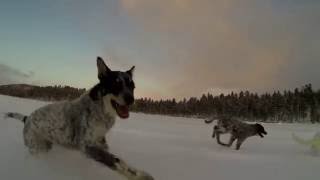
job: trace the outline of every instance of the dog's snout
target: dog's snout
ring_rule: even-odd
[[[129,105],[133,104],[134,103],[134,99],[133,95],[129,94],[126,94],[124,97],[125,102]]]

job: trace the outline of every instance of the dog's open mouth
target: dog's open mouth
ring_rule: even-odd
[[[264,135],[267,135],[267,132],[263,132],[259,133],[259,136],[262,138],[264,138]]]
[[[119,105],[116,101],[112,100],[111,99],[111,103],[113,107],[116,111],[119,117],[125,119],[129,117],[129,107],[126,105]]]

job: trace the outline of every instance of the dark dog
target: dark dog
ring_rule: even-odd
[[[134,67],[127,71],[123,72],[110,70],[105,64],[102,58],[98,57],[97,62],[99,83],[79,98],[72,101],[67,101],[50,104],[34,111],[29,117],[18,113],[7,113],[6,116],[23,121],[25,124],[23,132],[24,138],[24,143],[32,154],[49,151],[54,143],[69,148],[79,150],[96,161],[101,163],[123,175],[130,180],[154,180],[149,174],[143,171],[137,170],[126,163],[115,155],[111,154],[108,149],[107,141],[105,139],[105,134],[111,129],[115,122],[117,116],[124,119],[129,117],[129,106],[133,104],[134,100],[134,90],[135,86],[132,78]]]
[[[232,118],[224,117],[223,117],[216,119],[217,118],[212,118],[204,122],[208,124],[211,123],[215,120],[218,120],[217,125],[213,126],[213,131],[212,138],[216,137],[217,141],[217,143],[221,145],[230,147],[233,143],[236,139],[237,140],[236,149],[239,150],[243,142],[249,137],[259,135],[262,139],[264,136],[262,135],[267,135],[267,133],[262,125],[257,123],[255,124],[248,124]],[[220,141],[220,134],[230,133],[231,135],[230,139],[228,144],[224,143]]]

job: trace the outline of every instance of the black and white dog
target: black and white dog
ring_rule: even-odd
[[[66,101],[50,104],[34,111],[31,115],[27,116],[17,113],[7,113],[6,116],[12,118],[19,119],[25,123],[23,131],[24,143],[32,154],[49,151],[54,143],[69,148],[79,150],[86,154],[90,158],[105,165],[115,171],[123,175],[130,180],[154,180],[148,173],[141,171],[129,166],[127,163],[108,151],[108,146],[105,139],[105,135],[115,123],[116,115],[124,119],[129,117],[129,106],[134,103],[134,91],[135,85],[132,78],[134,69],[134,66],[129,70],[125,72],[110,70],[105,64],[102,58],[98,57],[97,62],[99,83],[79,98],[72,101]]]

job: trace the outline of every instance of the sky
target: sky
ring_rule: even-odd
[[[26,1],[10,0],[0,0],[0,84],[25,83],[40,85],[52,85],[59,84],[88,89],[98,82],[95,60],[97,56],[103,57],[110,68],[114,70],[128,70],[135,64],[136,96],[158,99],[196,97],[208,92],[215,94],[244,90],[261,93],[300,87],[311,82],[316,90],[320,88],[320,20],[320,1],[314,0],[219,0],[90,0],[30,0]]]

